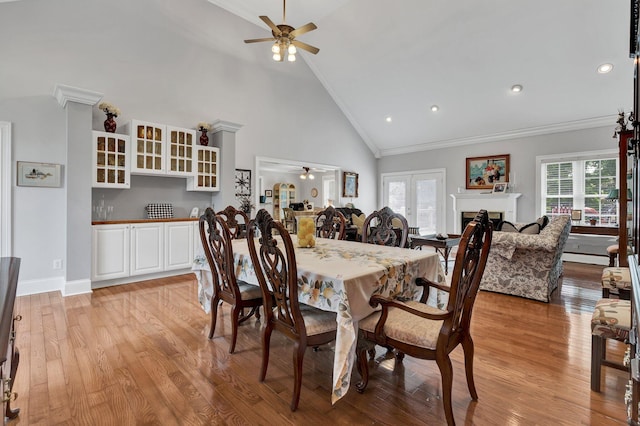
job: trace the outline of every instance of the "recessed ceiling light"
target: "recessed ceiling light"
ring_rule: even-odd
[[[432,105],[431,108],[430,108],[432,112],[436,112],[439,111],[439,106],[437,105]]]
[[[386,122],[390,123],[392,122],[392,118],[391,116],[387,116],[385,119]]]
[[[515,93],[521,92],[523,90],[523,86],[519,84],[518,84],[511,86],[511,91]]]
[[[608,63],[604,63],[599,66],[598,65],[597,72],[601,74],[605,74],[611,72],[613,68],[613,64]]]

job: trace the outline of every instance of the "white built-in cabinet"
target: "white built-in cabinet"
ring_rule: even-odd
[[[94,225],[92,228],[92,281],[95,281],[128,277],[130,274],[130,239],[129,235],[130,229],[130,225],[117,224],[112,225]]]
[[[162,175],[187,178],[187,191],[219,191],[219,148],[198,145],[195,130],[132,119],[125,127],[129,135],[93,131],[93,187],[114,188],[130,188],[130,174],[149,175]]]
[[[196,145],[195,168],[193,175],[187,178],[187,191],[215,191],[219,190],[219,183],[218,179],[219,173],[219,161],[220,153],[218,147]]]
[[[130,263],[130,275],[134,276],[139,275],[162,272],[164,269],[163,258],[164,260],[164,223],[158,222],[146,223],[132,224],[130,234],[130,249],[131,256]]]
[[[98,187],[123,188],[130,188],[130,141],[129,136],[99,131],[93,131],[92,136],[93,149],[92,152],[92,187]]]
[[[197,246],[194,241],[197,236],[199,244],[198,222],[190,221],[173,221],[169,222],[154,222],[92,225],[92,270],[91,277],[92,281],[98,281],[171,271],[191,268]]]

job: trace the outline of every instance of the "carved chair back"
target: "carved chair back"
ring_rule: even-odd
[[[237,209],[231,205],[228,205],[225,209],[218,212],[217,215],[221,215],[229,230],[232,239],[240,239],[246,237],[246,233],[247,225],[249,222],[249,218],[247,214],[241,210]]]
[[[316,236],[318,237],[343,240],[345,239],[346,231],[346,218],[331,205],[324,210],[319,212],[316,216]]]
[[[406,218],[400,214],[393,212],[387,205],[380,210],[375,211],[366,218],[363,225],[362,236],[362,242],[381,245],[399,247],[406,247],[409,228]],[[393,223],[395,218],[400,227],[394,227]]]

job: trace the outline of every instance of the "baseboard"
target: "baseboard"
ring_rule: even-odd
[[[96,281],[91,282],[91,288],[94,289],[119,285],[127,284],[135,282],[143,281],[172,276],[187,274],[192,272],[191,268],[186,268],[188,269],[183,269],[159,272],[157,273],[140,275],[125,277],[116,279]]]
[[[91,280],[87,279],[80,280],[70,281],[66,282],[62,290],[62,296],[66,297],[76,295],[88,293],[92,292],[91,284]]]
[[[594,255],[590,255],[571,253],[563,253],[562,258],[563,261],[567,261],[581,263],[608,266],[609,262],[609,258],[604,256]]]
[[[50,278],[33,280],[20,280],[18,284],[16,296],[22,296],[36,294],[54,291],[62,291],[64,287],[65,283],[64,277],[54,277]]]

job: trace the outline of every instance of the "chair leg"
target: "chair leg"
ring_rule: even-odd
[[[242,313],[242,309],[239,309],[234,305],[231,312],[232,326],[232,333],[231,342],[229,350],[229,353],[232,354],[234,353],[237,339],[238,328],[240,320],[240,317]]]
[[[473,373],[474,347],[473,341],[470,335],[466,335],[462,340],[462,345],[464,354],[465,362],[465,369],[468,387],[471,396],[474,401],[478,399],[477,391],[476,391]]]
[[[592,335],[592,343],[591,366],[591,390],[596,392],[600,392],[601,370],[602,365],[602,361],[605,356],[605,347],[606,343],[605,339],[600,336],[596,335]]]
[[[294,377],[294,387],[291,405],[291,411],[296,411],[299,403],[301,389],[302,373],[303,362],[306,346],[300,344],[300,342],[295,342],[294,347],[293,355]]]
[[[357,348],[357,357],[356,364],[358,373],[361,377],[360,381],[356,383],[356,389],[359,393],[363,393],[366,388],[368,384],[369,376],[369,372],[367,355],[368,351],[366,347],[363,344],[361,348]]]
[[[264,328],[262,335],[262,353],[263,353],[261,370],[259,380],[261,382],[263,382],[266,376],[267,369],[269,360],[270,340],[271,335],[272,331],[271,324],[267,323]]]
[[[214,297],[211,301],[211,323],[210,330],[208,338],[212,340],[214,333],[215,329],[217,320],[217,316],[218,308],[220,300]]]
[[[436,359],[437,364],[440,370],[442,383],[443,402],[446,420],[448,425],[455,425],[452,406],[452,393],[453,371],[451,361],[447,355],[438,355]]]
[[[617,254],[618,253],[610,253],[609,256],[609,267],[614,267],[615,265]]]

